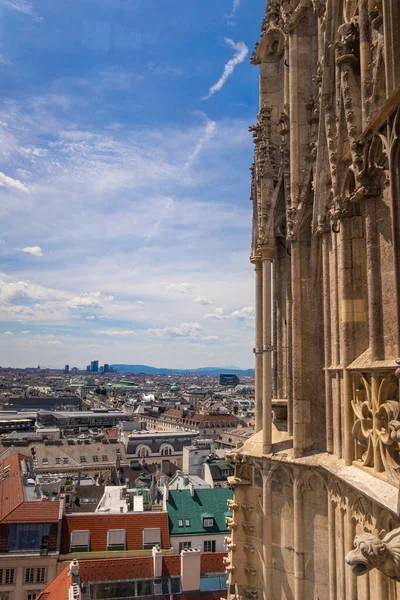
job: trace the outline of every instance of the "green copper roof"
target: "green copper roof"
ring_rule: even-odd
[[[170,536],[217,534],[229,532],[226,525],[227,507],[227,500],[233,499],[233,491],[227,488],[212,488],[208,489],[195,489],[193,498],[189,490],[170,490],[167,502],[167,508],[169,519]],[[204,527],[204,518],[214,518],[214,525],[211,527]],[[183,521],[183,526],[179,526],[178,521]],[[189,525],[184,524],[189,520]]]

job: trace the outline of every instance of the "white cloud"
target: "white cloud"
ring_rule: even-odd
[[[7,331],[2,334],[8,336],[12,336],[14,335],[11,331]]]
[[[4,187],[10,190],[16,190],[28,193],[30,192],[29,188],[24,184],[18,180],[12,178],[8,176],[1,172],[0,173],[0,187]]]
[[[198,141],[193,151],[189,156],[187,161],[185,165],[185,168],[192,166],[192,165],[199,155],[203,148],[207,143],[207,142],[211,140],[216,130],[216,122],[211,120],[206,117],[206,124],[205,129],[203,134]]]
[[[30,330],[23,330],[22,329],[21,334],[26,335],[30,333]]]
[[[4,279],[0,281],[0,302],[4,302],[9,303],[22,300],[30,300],[34,301],[61,298],[66,297],[62,292],[36,284],[34,284],[28,281],[7,281],[6,276]]]
[[[29,247],[30,246],[23,248],[22,251],[29,254],[39,257],[43,256],[43,252],[40,246],[35,246]]]
[[[96,332],[96,333],[100,335],[104,335],[112,337],[128,337],[137,336],[137,332],[133,330],[123,330],[111,329],[107,329],[105,330],[100,330]]]
[[[175,327],[155,328],[146,330],[148,333],[157,337],[169,337],[176,338],[183,337],[195,339],[199,339],[201,328],[200,324],[196,323],[182,323],[179,327]]]
[[[33,4],[27,0],[4,0],[0,0],[0,5],[1,3],[8,8],[17,12],[28,15],[33,17],[35,21],[42,23],[45,20],[41,17],[36,17]]]
[[[196,285],[190,283],[184,282],[183,282],[179,284],[168,284],[162,283],[161,285],[165,286],[166,290],[168,291],[172,291],[177,292],[181,294],[185,294],[196,288]]]
[[[242,0],[233,0],[233,3],[232,8],[230,14],[226,15],[226,19],[228,23],[228,25],[232,25],[233,23],[233,19],[235,18],[237,11],[239,8],[241,1]]]
[[[136,301],[136,305],[137,305],[141,307],[146,307],[146,304],[142,301]]]
[[[231,313],[231,317],[236,320],[243,321],[247,319],[254,319],[255,315],[255,312],[254,307],[250,306],[251,307],[244,307]]]
[[[236,43],[232,40],[228,38],[224,38],[227,45],[236,51],[234,57],[227,62],[224,67],[223,73],[219,80],[212,86],[210,88],[208,94],[201,100],[207,100],[212,97],[215,93],[220,91],[223,87],[230,76],[233,72],[236,66],[244,61],[247,55],[249,50],[247,46],[244,42],[240,42]]]
[[[211,301],[202,296],[199,296],[194,299],[194,302],[198,303],[204,306],[211,305],[212,303]]]
[[[20,12],[24,14],[31,15],[33,14],[33,5],[29,2],[26,0],[3,0],[3,4],[7,7],[18,12]]]
[[[98,308],[102,308],[106,302],[114,300],[113,296],[104,296],[99,292],[95,292],[93,293],[85,293],[79,296],[76,296],[70,299],[66,303],[67,308],[75,309]]]
[[[226,318],[228,317],[224,314],[224,310],[221,308],[217,308],[211,313],[209,313],[204,316],[205,319],[212,319],[221,320]]]

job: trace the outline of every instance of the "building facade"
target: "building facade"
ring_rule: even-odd
[[[202,552],[226,552],[225,539],[228,533],[227,519],[231,517],[227,504],[228,501],[232,501],[233,493],[230,489],[195,488],[192,484],[191,489],[165,490],[163,501],[164,508],[168,513],[170,540],[174,555],[186,549],[197,549]]]
[[[255,267],[256,291],[256,434],[230,456],[236,467],[231,482],[235,486],[228,569],[230,598],[362,600],[395,600],[400,598],[400,535],[398,511],[400,421],[399,386],[400,368],[400,38],[396,29],[400,21],[400,2],[392,0],[269,0],[260,38],[251,61],[260,68],[260,109],[256,125],[252,129],[255,145],[251,193],[253,216],[251,260]],[[273,422],[273,408],[287,403],[287,422]]]
[[[44,498],[39,487],[35,484],[34,473],[28,456],[19,453],[15,453],[0,462],[0,596],[1,600],[34,600],[49,582],[56,576],[59,552],[62,510],[62,504],[57,500],[49,501]]]

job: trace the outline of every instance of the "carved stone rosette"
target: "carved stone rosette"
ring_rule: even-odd
[[[400,481],[399,462],[400,422],[399,418],[400,412],[398,380],[393,373],[379,374],[375,373],[369,374],[361,373],[354,376],[354,397],[352,403],[354,414],[356,419],[351,433],[357,442],[357,458],[364,466],[372,468],[375,473],[385,473],[389,482],[398,485]]]

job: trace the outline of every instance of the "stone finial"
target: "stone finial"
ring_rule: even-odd
[[[363,575],[376,568],[390,578],[400,581],[400,528],[392,530],[382,540],[376,535],[369,533],[364,533],[355,537],[354,542],[355,549],[348,553],[345,559],[347,564],[353,568],[353,574],[357,576]]]

